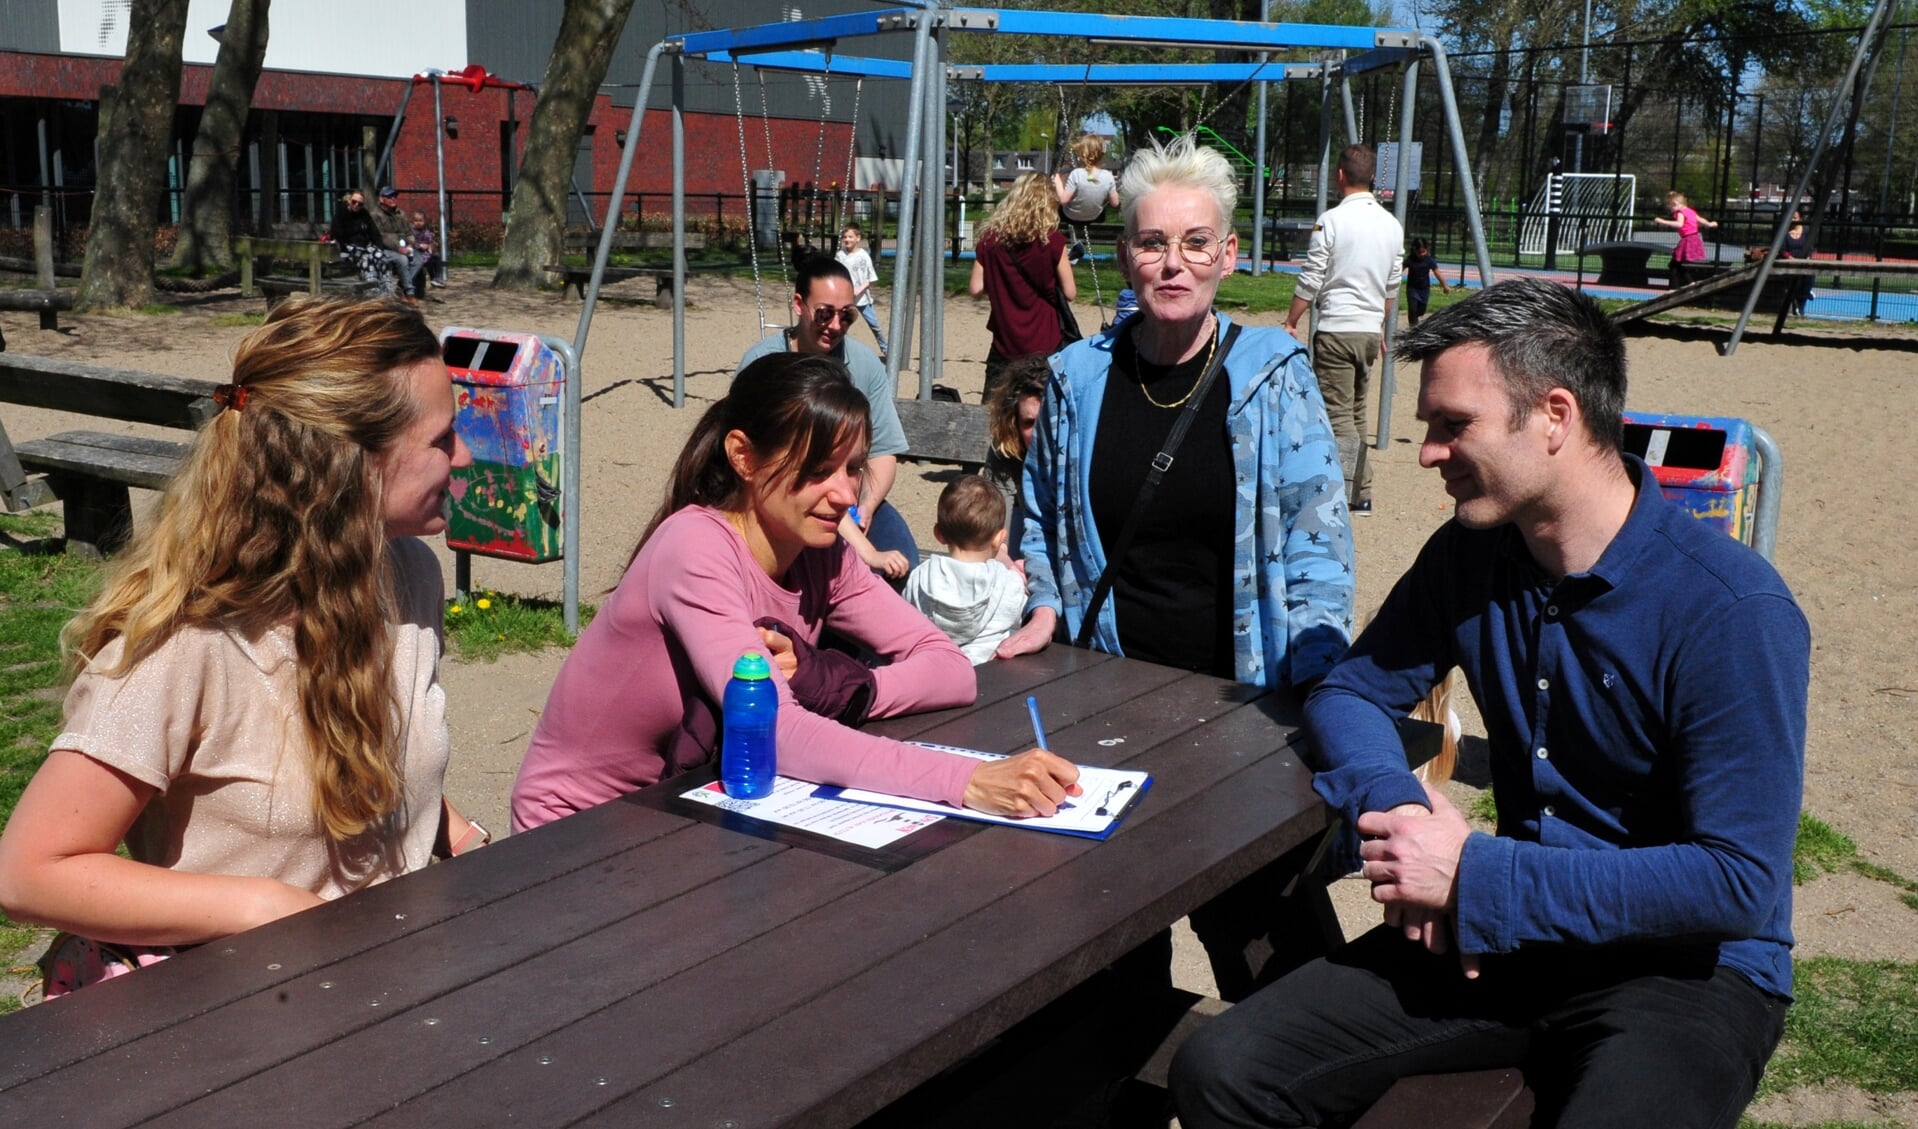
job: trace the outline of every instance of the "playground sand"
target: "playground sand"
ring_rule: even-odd
[[[1630,339],[1633,410],[1746,417],[1768,428],[1783,448],[1786,479],[1776,561],[1812,623],[1814,647],[1805,809],[1856,840],[1865,858],[1918,879],[1918,838],[1909,831],[1918,771],[1911,730],[1918,683],[1912,640],[1918,637],[1918,525],[1910,518],[1918,460],[1909,422],[1918,418],[1918,335],[1842,325],[1779,343],[1748,339],[1731,359],[1718,357],[1712,342],[1725,332],[1662,328]],[[760,335],[751,281],[698,276],[689,283],[687,409],[672,409],[671,315],[644,302],[651,284],[640,280],[608,288],[584,352],[582,593],[591,602],[613,586],[634,541],[658,501],[666,469],[701,411],[724,391],[738,356]],[[448,791],[490,827],[504,830],[506,799],[521,753],[563,654],[550,652],[447,666],[455,751]],[[198,299],[177,315],[65,317],[59,334],[34,329],[31,315],[0,315],[12,352],[222,380],[234,346],[251,327],[217,324],[261,305],[229,294]],[[1436,476],[1417,467],[1416,371],[1399,372],[1387,448],[1374,452],[1376,515],[1356,521],[1360,609],[1373,609],[1451,507]],[[1887,885],[1854,876],[1834,876],[1800,888],[1795,922],[1801,953],[1918,961],[1912,913]],[[582,304],[569,295],[493,293],[483,272],[457,270],[425,311],[434,325],[533,330],[573,338]],[[987,345],[986,306],[962,297],[947,301],[944,381],[976,401]],[[473,566],[479,587],[557,598],[563,584],[560,565],[528,566],[481,558]],[[907,465],[891,496],[928,546],[935,499],[952,469]],[[5,424],[15,442],[98,421],[8,406]],[[1378,917],[1358,883],[1338,884],[1348,933]],[[1485,779],[1482,749],[1468,744],[1454,798],[1463,802]],[[786,297],[774,287],[765,295],[768,319],[784,323]],[[1468,735],[1483,731],[1466,695],[1459,694]],[[1095,325],[1098,311],[1082,305],[1081,323]],[[1248,317],[1252,323],[1279,324],[1273,314]],[[917,389],[917,375],[903,376],[908,395]]]

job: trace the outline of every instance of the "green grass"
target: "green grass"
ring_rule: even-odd
[[[176,315],[182,312],[180,307],[170,304],[158,302],[136,307],[132,312],[143,316],[159,316]]]
[[[450,653],[462,659],[490,662],[507,653],[532,652],[548,647],[570,647],[576,638],[565,630],[562,606],[556,602],[483,591],[474,592],[468,600],[449,601],[444,618]],[[581,628],[591,621],[595,608],[583,603],[580,609]]]
[[[41,762],[61,720],[59,632],[95,591],[101,572],[100,564],[74,556],[0,551],[0,819],[10,813],[26,783]]]
[[[1826,1121],[1811,1123],[1792,1123],[1758,1122],[1743,1118],[1738,1129],[1887,1129],[1887,1123],[1881,1122]]]
[[[1900,891],[1900,899],[1910,908],[1918,911],[1918,882],[1860,856],[1853,840],[1809,814],[1801,814],[1794,854],[1794,883],[1801,884],[1824,873],[1852,872],[1892,886]]]
[[[59,632],[92,595],[103,573],[100,563],[75,556],[10,548],[0,551],[0,825],[9,817],[27,783],[42,762],[61,722]],[[33,542],[51,536],[59,521],[50,513],[35,512],[21,515],[0,515],[0,535],[31,550]],[[8,960],[33,944],[40,931],[16,924],[0,914],[0,960]],[[0,1016],[18,1009],[21,1004],[11,993],[0,993]]]
[[[1821,957],[1797,962],[1794,980],[1795,1003],[1787,1016],[1784,1040],[1768,1067],[1760,1094],[1845,1082],[1874,1094],[1918,1091],[1918,965]]]
[[[245,312],[241,313],[225,313],[212,315],[207,320],[208,324],[219,327],[255,327],[263,324],[266,316],[264,312]]]

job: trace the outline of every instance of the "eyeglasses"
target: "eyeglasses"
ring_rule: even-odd
[[[836,321],[843,325],[851,325],[860,317],[858,306],[835,307],[823,305],[813,308],[810,319],[816,328],[824,329],[830,326]]]
[[[1135,261],[1143,265],[1156,264],[1165,258],[1176,243],[1182,259],[1188,266],[1201,267],[1212,265],[1220,254],[1224,241],[1209,232],[1188,232],[1174,241],[1157,232],[1149,232],[1127,237],[1127,244]]]

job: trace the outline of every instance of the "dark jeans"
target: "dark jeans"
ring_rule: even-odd
[[[1363,1112],[1401,1076],[1522,1065],[1540,1103],[1536,1123],[1569,1127],[1672,1125],[1699,1129],[1736,1126],[1780,1037],[1788,1002],[1763,992],[1737,972],[1713,965],[1709,948],[1554,951],[1489,958],[1478,981],[1465,980],[1453,955],[1436,956],[1381,926],[1329,958],[1312,962],[1211,1021],[1184,1044],[1173,1063],[1170,1086],[1185,1128],[1341,1124]]]
[[[910,566],[916,567],[919,562],[919,555],[908,523],[890,502],[881,502],[866,529],[866,535],[875,548],[881,551],[898,551],[906,557]]]

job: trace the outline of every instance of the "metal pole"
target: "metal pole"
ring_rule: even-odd
[[[1459,116],[1448,60],[1443,46],[1436,38],[1421,35],[1420,44],[1433,62],[1436,82],[1452,148],[1462,200],[1477,259],[1482,286],[1490,286],[1496,281],[1486,244],[1475,186],[1471,177],[1471,165]]]
[[[1830,109],[1823,127],[1819,132],[1812,152],[1799,174],[1793,190],[1780,207],[1779,221],[1765,257],[1759,264],[1758,272],[1730,337],[1720,349],[1721,355],[1730,356],[1734,353],[1747,326],[1789,229],[1791,212],[1808,187],[1814,170],[1828,147],[1829,139],[1846,112],[1852,96],[1856,94],[1852,87],[1866,55],[1875,50],[1888,14],[1896,0],[1879,0],[1863,32],[1845,76],[1833,87]],[[1815,212],[1822,211],[1825,200],[1813,201]]]
[[[1403,230],[1409,217],[1409,187],[1411,180],[1411,154],[1415,133],[1414,110],[1419,62],[1414,56],[1406,65],[1401,102],[1404,108],[1401,123],[1394,200],[1395,214]],[[1396,315],[1384,324],[1385,347],[1381,358],[1380,401],[1374,444],[1376,449],[1385,450],[1389,441],[1392,402],[1395,390],[1395,369],[1391,359],[1396,333]]]
[[[936,324],[940,316],[939,304],[943,294],[939,204],[939,185],[944,181],[937,168],[942,153],[938,142],[939,122],[943,117],[943,103],[936,100],[939,85],[938,70],[942,53],[941,37],[935,29],[928,53],[928,77],[922,88],[923,101],[918,111],[924,121],[916,187],[922,209],[915,231],[920,279],[920,312],[919,399],[928,399],[938,364]]]
[[[374,183],[371,187],[376,189],[383,182],[396,141],[404,122],[408,106],[415,89],[415,84],[409,81],[399,107],[394,115],[387,139],[375,170]]]
[[[437,198],[440,240],[438,251],[443,260],[450,255],[447,227],[447,201],[444,172],[444,122],[441,93],[441,77],[437,73],[433,76]]]
[[[1585,0],[1581,36],[1581,44],[1579,82],[1581,86],[1589,85],[1589,44],[1591,20],[1591,0]],[[1574,136],[1574,172],[1583,173],[1583,150],[1584,132]]]
[[[569,632],[578,633],[579,554],[579,513],[582,503],[581,476],[581,390],[584,348],[597,302],[603,274],[611,252],[615,224],[640,136],[640,130],[659,56],[667,44],[661,41],[648,51],[628,129],[628,144],[623,151],[608,208],[607,222],[601,231],[580,319],[571,346],[575,370],[580,379],[568,380],[565,392],[565,437],[567,456],[564,471],[564,492],[563,533],[565,540],[564,621]],[[675,345],[675,370],[683,368],[683,352]],[[683,290],[676,292],[676,301],[683,301]]]
[[[592,269],[572,347],[583,362],[585,345],[596,306],[603,274],[610,255],[618,212],[623,200],[633,158],[639,148],[642,122],[660,54],[670,45],[663,40],[648,51],[627,131],[628,143],[623,149],[611,196],[608,200],[606,222],[601,229]],[[675,353],[675,370],[683,369],[683,354]],[[676,300],[684,300],[682,291]],[[676,168],[675,177],[682,175]]]
[[[1321,74],[1321,97],[1318,171],[1315,201],[1315,216],[1323,214],[1328,205],[1328,188],[1331,177],[1332,80],[1330,66]]]
[[[683,360],[685,352],[685,290],[687,279],[685,248],[685,188],[683,171],[685,166],[685,130],[683,114],[684,88],[684,57],[676,53],[672,60],[671,78],[672,92],[672,159],[675,172],[672,187],[672,243],[674,294],[673,314],[674,380],[673,407],[678,408],[685,406],[685,380]],[[616,212],[620,202],[616,199],[612,211]]]
[[[1257,89],[1253,192],[1252,274],[1257,276],[1263,273],[1264,253],[1263,239],[1266,184],[1268,83],[1261,77]],[[1271,0],[1261,0],[1261,22],[1270,22]],[[1269,52],[1261,52],[1258,57],[1262,68],[1269,59]]]
[[[1908,39],[1908,30],[1901,28],[1899,51],[1895,62],[1894,79],[1887,136],[1890,140],[1886,146],[1885,161],[1876,213],[1882,219],[1887,213],[1893,154],[1897,147],[1895,142],[1902,90],[1902,73]]]
[[[1363,143],[1357,122],[1350,80],[1341,70],[1340,79],[1340,91],[1346,134],[1347,145]]]
[[[917,13],[913,57],[914,62],[908,97],[909,116],[902,174],[899,223],[896,233],[893,305],[889,338],[891,346],[887,362],[888,375],[895,383],[906,354],[910,352],[909,340],[912,292],[911,257],[915,191],[918,176],[915,162],[919,159],[923,133],[924,91],[928,79],[931,33],[937,14],[928,8]]]
[[[944,342],[945,255],[944,250],[946,225],[950,220],[943,190],[944,181],[935,162],[927,161],[928,182],[934,185],[934,191],[927,202],[938,200],[939,225],[935,228],[928,224],[929,235],[927,265],[933,284],[929,289],[932,299],[926,322],[930,337],[930,348],[925,350],[921,365],[921,396],[930,399],[930,386],[943,376]],[[938,57],[928,89],[928,111],[937,126],[937,134],[932,152],[944,154],[948,119],[945,109],[949,78],[946,60],[948,46],[944,30],[935,34],[935,46]]]

